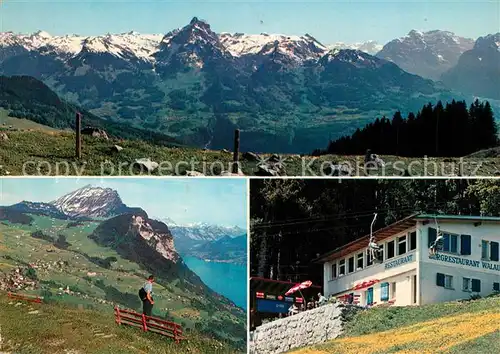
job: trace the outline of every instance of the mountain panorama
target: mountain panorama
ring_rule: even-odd
[[[234,128],[241,129],[241,149],[262,152],[309,152],[384,115],[391,116],[399,109],[403,114],[420,109],[424,104],[463,99],[470,102],[474,96],[497,98],[494,84],[484,85],[476,80],[494,81],[498,72],[495,62],[500,42],[493,35],[477,39],[490,44],[481,46],[481,61],[461,60],[462,54],[474,57],[475,41],[444,31],[412,32],[383,46],[371,41],[351,45],[343,43],[323,44],[310,35],[292,36],[271,34],[215,33],[207,22],[194,17],[188,25],[163,35],[145,35],[132,32],[122,34],[85,37],[76,35],[54,36],[42,31],[29,35],[23,35],[6,32],[0,34],[0,74],[31,76],[41,80],[69,104],[78,104],[95,116],[124,126],[153,131],[189,145],[214,149],[231,148]],[[476,83],[454,79],[465,75]],[[74,119],[68,114],[68,122]]]
[[[168,231],[158,238],[158,249],[163,255],[178,251],[182,254],[194,256],[198,258],[223,261],[229,263],[241,263],[246,264],[246,230],[236,226],[231,227],[202,223],[192,223],[184,225],[179,225],[169,218],[149,218],[143,209],[129,207],[123,203],[117,191],[110,188],[104,188],[88,185],[69,193],[49,203],[44,203],[24,201],[3,209],[28,214],[34,214],[69,220],[91,221],[107,219],[123,214],[132,215],[131,224],[135,228],[148,230],[145,220],[150,219],[157,225],[167,225]],[[212,250],[210,257],[206,256],[209,250]],[[167,248],[161,244],[165,240]],[[229,244],[222,241],[230,239]]]

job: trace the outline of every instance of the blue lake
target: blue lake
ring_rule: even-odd
[[[246,266],[227,263],[208,262],[194,257],[183,256],[183,260],[188,267],[199,276],[204,283],[216,292],[226,297],[232,301],[238,306],[246,310],[247,306],[247,271]]]

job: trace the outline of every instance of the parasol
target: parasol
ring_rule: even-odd
[[[304,300],[305,302],[305,299],[301,291],[302,290],[308,288],[312,286],[312,281],[310,281],[308,280],[294,286],[285,293],[285,296],[287,296],[297,291],[299,291],[299,292],[301,296]]]

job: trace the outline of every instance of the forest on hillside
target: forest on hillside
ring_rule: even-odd
[[[369,148],[373,153],[381,154],[414,157],[430,156],[435,157],[461,157],[483,149],[491,148],[498,145],[497,129],[493,112],[489,103],[476,100],[467,108],[466,101],[453,101],[444,106],[440,100],[434,107],[431,103],[424,106],[416,115],[410,112],[405,120],[398,110],[391,120],[385,117],[368,124],[364,128],[358,129],[350,136],[345,136],[330,142],[326,150],[315,150],[312,155],[332,154],[363,155]]]
[[[297,180],[259,179],[251,181],[250,203],[251,217],[250,266],[251,275],[280,280],[298,282],[309,280],[316,284],[322,284],[322,266],[313,264],[312,260],[323,254],[369,233],[371,222],[376,211],[379,215],[373,230],[381,228],[416,212],[470,215],[479,215],[500,216],[500,180],[461,179],[439,180],[424,179],[334,180],[319,179]]]

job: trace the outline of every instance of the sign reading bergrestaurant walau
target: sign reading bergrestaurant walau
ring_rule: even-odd
[[[500,271],[500,264],[494,264],[489,262],[476,260],[471,260],[463,258],[448,255],[436,254],[428,257],[431,259],[437,260],[439,261],[463,265],[477,268],[481,268],[489,270],[493,270]]]

